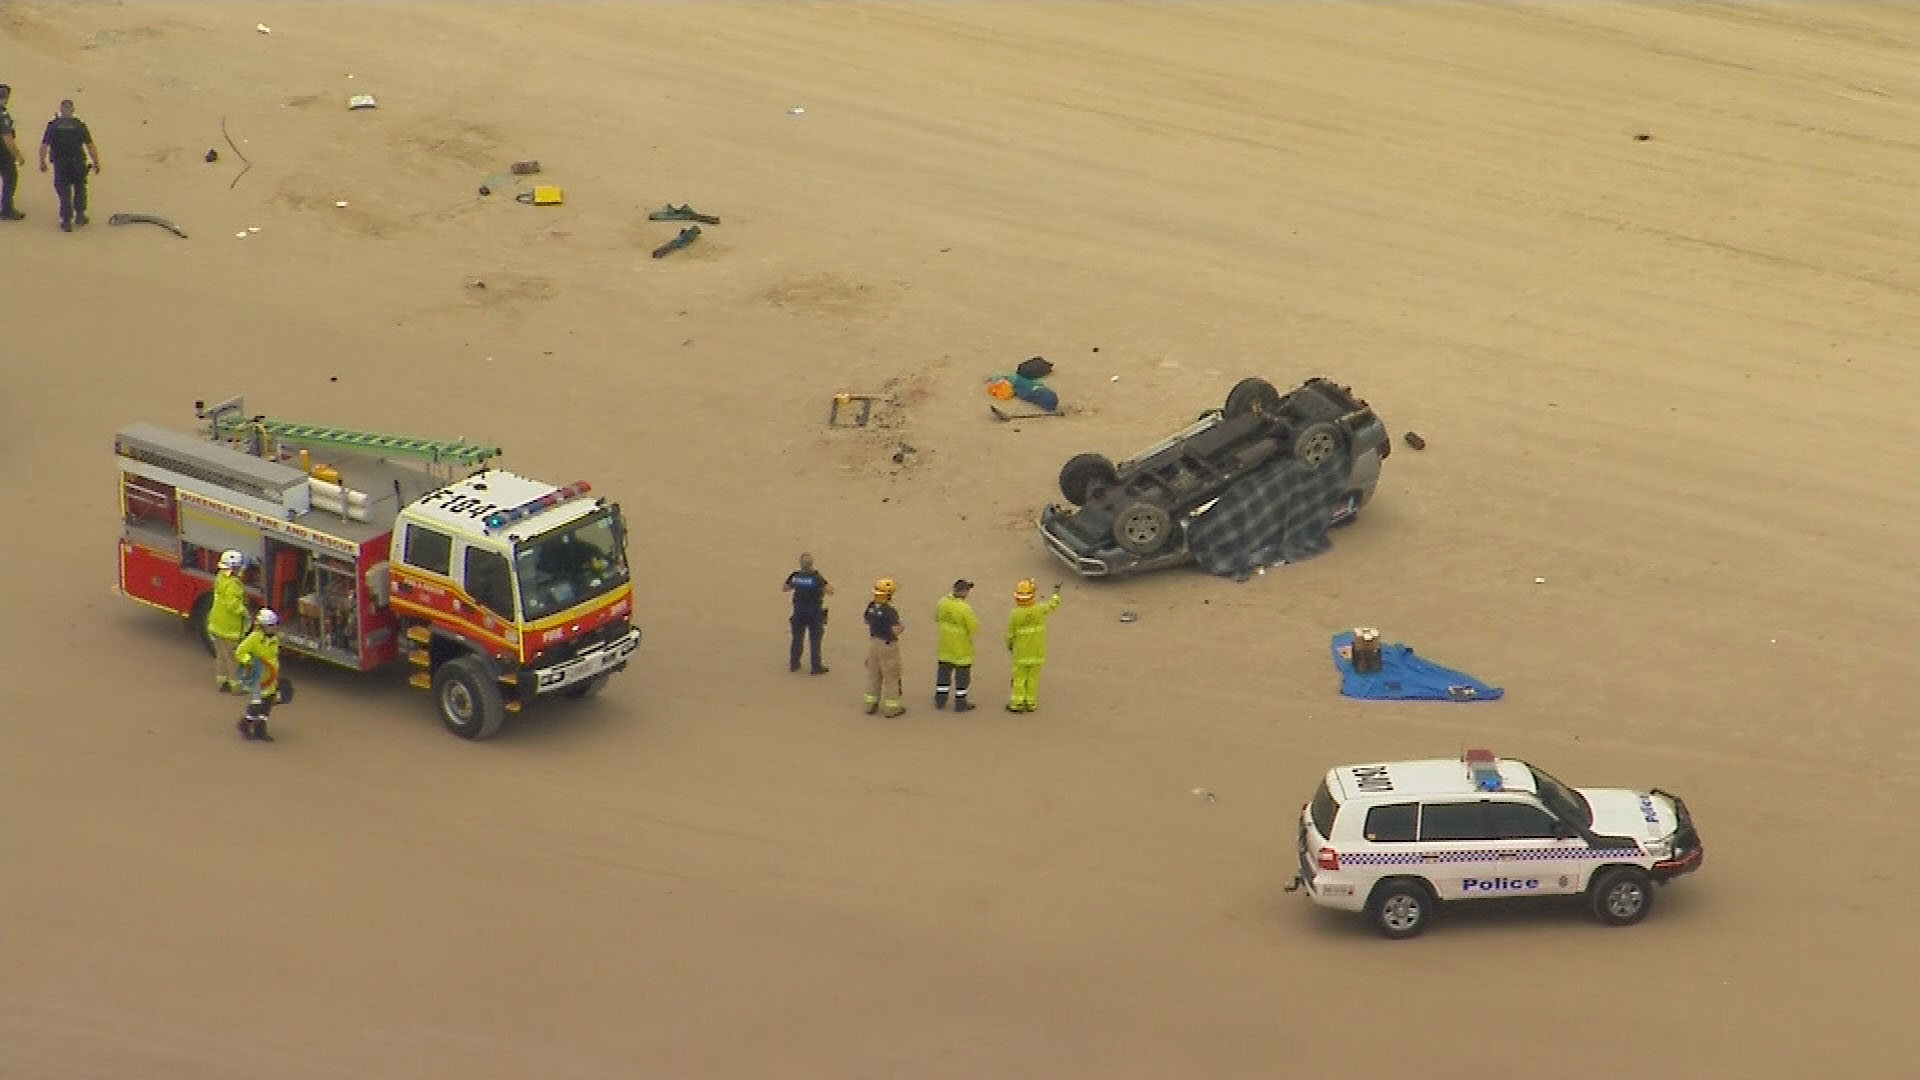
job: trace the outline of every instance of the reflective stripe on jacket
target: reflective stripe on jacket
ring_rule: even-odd
[[[1057,592],[1049,600],[1029,606],[1016,606],[1011,614],[1006,637],[1007,645],[1013,655],[1013,661],[1016,666],[1040,664],[1046,660],[1046,620],[1059,606],[1061,599]]]
[[[940,598],[936,607],[935,620],[938,627],[938,662],[953,665],[972,665],[974,657],[973,638],[978,629],[977,619],[969,603],[963,598],[949,594]]]
[[[276,693],[278,686],[279,662],[279,643],[277,635],[269,635],[257,629],[247,635],[236,648],[235,658],[242,670],[249,671],[249,680],[262,697]]]
[[[222,570],[215,579],[212,604],[207,616],[207,632],[213,637],[236,642],[246,633],[249,615],[244,586],[237,574]]]

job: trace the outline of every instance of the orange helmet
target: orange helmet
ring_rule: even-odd
[[[1034,602],[1037,594],[1037,587],[1033,579],[1024,579],[1017,583],[1014,595],[1017,604],[1024,605],[1029,605]]]

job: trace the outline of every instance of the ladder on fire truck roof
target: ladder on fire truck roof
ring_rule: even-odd
[[[278,443],[299,446],[332,448],[389,457],[410,458],[445,467],[480,467],[503,452],[499,447],[471,443],[464,440],[435,440],[278,420],[260,416],[247,416],[241,397],[209,407],[203,402],[195,402],[196,417],[208,421],[208,434],[217,442],[253,442],[247,448],[250,453],[264,455],[266,447],[258,445],[264,435]]]

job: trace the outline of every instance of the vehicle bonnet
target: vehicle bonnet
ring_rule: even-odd
[[[1626,789],[1596,788],[1576,788],[1589,804],[1593,816],[1592,829],[1597,834],[1627,837],[1642,841],[1657,840],[1672,835],[1678,827],[1679,817],[1672,800],[1665,795]]]

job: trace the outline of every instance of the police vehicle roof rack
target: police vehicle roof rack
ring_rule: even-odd
[[[313,447],[326,447],[390,457],[410,458],[444,466],[482,466],[502,453],[501,449],[460,440],[436,440],[301,423],[246,415],[242,398],[237,397],[210,407],[198,400],[195,404],[196,417],[208,422],[208,435],[217,442],[230,442],[268,436],[279,443]],[[263,453],[264,446],[251,452]]]
[[[1463,752],[1462,760],[1467,765],[1469,777],[1476,790],[1486,792],[1496,792],[1503,789],[1503,783],[1498,770],[1498,764],[1492,752],[1486,749],[1469,749]]]

